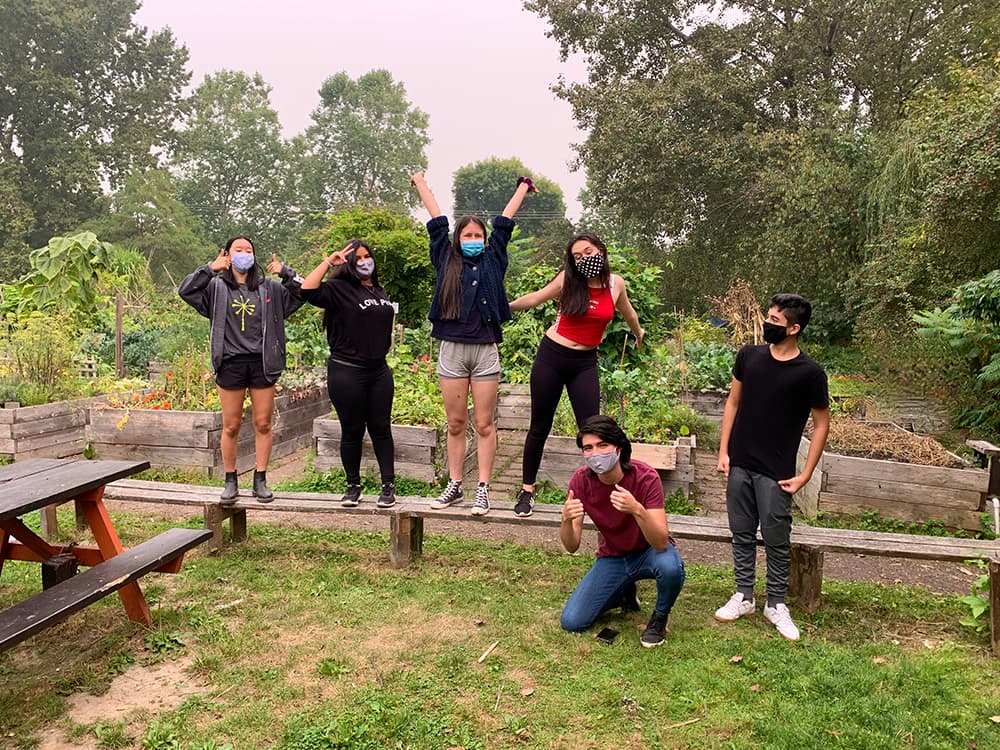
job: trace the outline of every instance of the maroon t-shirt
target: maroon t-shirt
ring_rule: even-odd
[[[650,546],[633,516],[616,510],[609,499],[615,485],[604,485],[595,474],[584,467],[576,470],[569,483],[569,488],[577,499],[581,500],[585,511],[601,533],[601,537],[597,557],[612,556],[619,557],[644,550]],[[663,510],[664,506],[662,483],[656,470],[641,461],[631,460],[632,471],[626,472],[619,485],[628,491],[646,508]]]

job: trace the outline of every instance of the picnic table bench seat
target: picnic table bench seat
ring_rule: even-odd
[[[424,519],[473,521],[557,528],[561,521],[561,505],[536,504],[532,515],[526,518],[514,517],[512,502],[491,501],[492,509],[487,516],[471,516],[471,502],[439,510],[430,509],[431,498],[398,495],[396,505],[388,509],[376,509],[374,496],[364,498],[359,506],[348,508],[340,507],[339,496],[323,493],[277,492],[272,503],[263,504],[248,496],[241,497],[235,505],[226,508],[219,504],[219,488],[124,479],[108,485],[105,497],[111,500],[141,501],[195,506],[203,509],[206,524],[213,532],[213,545],[222,545],[222,521],[230,519],[232,540],[241,541],[246,538],[246,510],[266,512],[314,512],[389,516],[390,525],[390,559],[396,566],[405,566],[418,559],[422,552]],[[814,611],[820,606],[824,552],[866,555],[925,560],[959,562],[980,558],[989,560],[992,604],[991,621],[994,653],[1000,656],[1000,541],[904,534],[796,525],[792,528],[792,566],[789,595],[797,598],[797,606],[805,611]],[[668,514],[669,530],[674,538],[731,544],[731,535],[726,518]],[[589,519],[585,518],[585,528],[594,528]]]
[[[172,528],[136,546],[126,550],[78,574],[56,584],[0,612],[0,651],[4,650],[133,582],[153,571],[175,573],[179,569],[183,556],[187,551],[209,539],[213,535],[206,529]]]

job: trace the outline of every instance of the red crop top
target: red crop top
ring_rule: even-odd
[[[582,315],[568,315],[558,314],[555,323],[557,333],[565,338],[585,346],[598,346],[601,342],[607,326],[614,316],[615,309],[611,288],[589,288],[590,304],[588,310]]]

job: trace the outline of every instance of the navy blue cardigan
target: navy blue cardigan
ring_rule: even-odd
[[[499,214],[494,219],[484,252],[476,258],[464,260],[461,277],[462,296],[461,321],[468,321],[474,313],[481,315],[484,322],[500,324],[512,318],[504,283],[504,277],[508,264],[507,247],[516,222]],[[437,281],[428,316],[431,321],[442,322],[440,300],[440,291],[445,269],[452,256],[448,217],[443,215],[431,219],[427,224],[430,241],[430,257],[436,272]]]

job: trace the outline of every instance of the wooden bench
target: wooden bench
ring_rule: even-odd
[[[0,612],[0,651],[8,648],[100,599],[119,590],[151,572],[177,573],[186,552],[210,538],[212,533],[206,529],[173,528],[32,596]]]
[[[532,516],[523,519],[513,515],[513,503],[493,500],[491,513],[481,517],[471,516],[471,503],[439,510],[430,509],[431,498],[400,496],[391,509],[376,509],[372,496],[353,509],[339,506],[339,497],[321,493],[276,493],[274,503],[262,504],[251,498],[243,499],[229,509],[219,506],[219,488],[121,479],[107,487],[107,499],[187,505],[202,508],[207,526],[213,531],[213,545],[222,546],[222,521],[230,519],[232,540],[239,541],[246,539],[246,512],[313,512],[388,516],[390,524],[390,561],[398,567],[406,566],[419,559],[422,552],[425,519],[474,521],[558,528],[561,521],[561,505],[537,504]],[[993,652],[1000,657],[1000,541],[994,541],[862,531],[795,525],[792,531],[792,565],[789,595],[797,598],[797,606],[807,612],[814,611],[820,606],[824,552],[954,562],[960,563],[981,557],[988,559],[991,588],[991,631]],[[727,519],[669,514],[668,519],[670,532],[674,539],[732,543]],[[585,519],[585,528],[594,528],[589,519]]]

